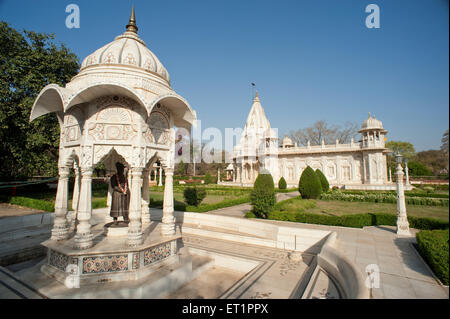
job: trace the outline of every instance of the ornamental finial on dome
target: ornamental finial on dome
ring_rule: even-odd
[[[255,102],[258,101],[259,102],[260,101],[258,95],[258,91],[256,91],[256,93],[255,97],[253,101]]]
[[[126,30],[132,32],[137,33],[138,29],[138,28],[136,24],[135,13],[134,9],[134,5],[133,4],[129,22],[126,26]]]

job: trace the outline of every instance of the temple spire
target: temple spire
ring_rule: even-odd
[[[126,26],[126,30],[132,32],[137,33],[138,29],[138,28],[136,24],[135,13],[134,9],[134,5],[133,4],[129,22]]]

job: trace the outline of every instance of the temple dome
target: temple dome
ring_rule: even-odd
[[[374,116],[373,118],[369,112],[369,116],[363,123],[361,129],[364,130],[379,129],[384,130],[383,126],[381,121],[377,120]]]
[[[82,71],[86,68],[97,65],[123,65],[129,67],[136,67],[157,75],[170,82],[170,78],[166,69],[153,52],[149,50],[143,40],[139,38],[137,31],[138,29],[135,23],[134,8],[133,9],[127,29],[123,34],[118,36],[111,42],[100,48],[85,58],[82,63],[80,71]]]

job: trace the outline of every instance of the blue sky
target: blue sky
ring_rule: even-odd
[[[342,124],[348,121],[362,123],[371,111],[388,131],[388,139],[412,142],[417,151],[440,148],[442,134],[449,126],[449,83],[448,0],[390,1],[371,0],[259,1],[210,0],[170,1],[43,0],[39,1],[0,0],[0,19],[8,22],[15,28],[55,34],[57,42],[63,42],[82,59],[123,32],[129,16],[131,4],[135,5],[140,36],[170,72],[172,87],[189,101],[202,121],[202,127],[242,127],[251,107],[251,81],[256,84],[262,104],[272,126],[278,128],[281,136],[291,130],[310,126],[318,120],[325,120],[332,124]],[[375,2],[380,8],[381,29],[368,29],[365,25],[365,6]],[[78,4],[81,14],[81,28],[69,29],[65,27],[66,6],[71,3]]]

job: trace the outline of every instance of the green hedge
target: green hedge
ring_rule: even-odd
[[[283,178],[285,177],[281,177],[278,182],[278,189],[283,190],[287,189],[287,184],[285,179]]]
[[[396,226],[397,217],[393,214],[381,213],[355,214],[344,215],[340,216],[326,215],[305,212],[303,208],[296,211],[280,210],[276,208],[268,214],[268,219],[286,221],[314,224],[359,228],[367,226],[378,226],[382,225],[391,226]],[[423,218],[409,216],[408,219],[411,228],[426,230],[448,229],[449,225],[449,222],[436,219],[423,217]],[[251,218],[255,218],[255,215],[247,212],[246,217]]]
[[[322,187],[322,192],[328,192],[330,187],[329,188],[329,183],[326,177],[322,172],[320,169],[316,169],[316,171],[315,172],[318,177]]]
[[[315,199],[320,198],[322,191],[322,185],[317,175],[313,169],[308,165],[302,173],[299,182],[299,191],[303,199]]]
[[[206,190],[202,188],[190,187],[189,187],[184,190],[184,197],[185,201],[188,205],[197,206],[201,203],[206,196]]]
[[[445,285],[449,285],[449,229],[446,230],[420,231],[416,236],[419,252],[428,264],[435,274]]]
[[[267,218],[268,214],[273,208],[276,202],[276,198],[274,188],[274,182],[272,177],[270,173],[266,170],[262,170],[258,175],[254,183],[253,191],[252,191],[250,196],[252,208],[252,211],[259,217]]]
[[[373,194],[369,193],[357,194],[351,194],[338,191],[334,191],[329,193],[323,193],[319,199],[326,200],[337,200],[353,202],[363,202],[386,203],[397,203],[397,199],[396,194],[392,193],[377,193]],[[449,207],[449,200],[445,199],[432,198],[412,197],[405,197],[406,204],[413,205],[438,206]]]
[[[405,191],[405,196],[408,197],[419,197],[436,198],[449,199],[449,195],[448,194],[436,193],[429,193],[422,191],[412,190],[414,191]],[[383,194],[392,195],[392,194],[396,195],[396,191],[370,191],[348,190],[340,190],[338,191],[345,194],[362,195],[378,195]]]

